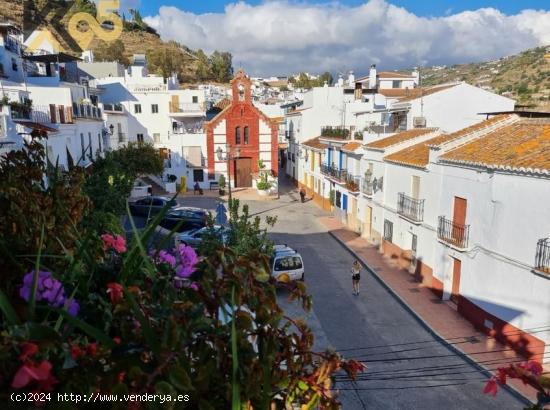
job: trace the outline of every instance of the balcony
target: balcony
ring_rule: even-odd
[[[76,118],[102,120],[102,114],[101,109],[95,106],[88,104],[79,104],[73,103],[73,116]]]
[[[469,239],[469,235],[470,225],[463,225],[455,223],[452,221],[447,219],[443,216],[440,216],[438,226],[438,236],[439,240],[459,249],[464,249],[468,248]]]
[[[204,122],[198,122],[196,123],[174,123],[172,128],[173,134],[200,134],[204,134]]]
[[[105,113],[106,112],[121,113],[125,112],[124,111],[124,109],[122,105],[120,104],[105,104],[103,105]]]
[[[536,271],[543,273],[550,276],[550,238],[545,238],[539,240],[537,244],[535,267]]]
[[[336,139],[343,139],[345,140],[350,139],[351,133],[349,129],[345,127],[341,126],[325,126],[327,127],[322,127],[321,132],[321,137],[325,138]]]
[[[361,179],[360,177],[354,176],[350,174],[346,174],[345,184],[347,189],[351,192],[358,192],[360,191]]]
[[[374,186],[373,182],[365,179],[362,181],[361,188],[361,192],[365,195],[372,198],[374,190]]]
[[[398,193],[398,205],[397,210],[398,214],[411,221],[418,223],[422,222],[424,217],[424,207],[425,199],[416,199],[408,196],[403,193]]]
[[[347,178],[347,171],[336,168],[336,167],[324,164],[321,164],[320,168],[322,174],[328,176],[337,180],[341,182],[345,182]]]
[[[205,109],[204,104],[196,103],[183,103],[177,104],[169,103],[169,109],[171,114],[175,114],[179,116],[199,116],[205,114]]]

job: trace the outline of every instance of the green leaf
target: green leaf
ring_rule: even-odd
[[[64,317],[66,321],[80,329],[100,343],[108,347],[113,348],[114,344],[113,340],[107,335],[100,330],[90,325],[83,321],[72,316],[64,310],[60,309],[51,309]]]
[[[177,389],[183,392],[188,392],[193,390],[191,380],[185,369],[179,366],[172,368],[169,374],[169,379],[173,386]]]
[[[0,292],[0,309],[4,315],[8,323],[11,325],[19,324],[19,319],[13,307],[9,301],[6,295],[1,291]]]
[[[33,276],[31,291],[29,303],[29,316],[32,321],[35,317],[36,295],[40,265],[41,255],[44,238],[44,224],[42,224],[41,229],[41,234],[39,242],[38,252],[36,258],[35,264],[35,268]]]
[[[231,341],[232,363],[232,410],[241,410],[240,387],[238,377],[238,369],[239,365],[238,358],[237,335],[235,315],[235,286],[233,286],[231,296],[231,316],[233,319],[231,322]]]
[[[29,339],[37,341],[44,340],[50,340],[59,341],[60,337],[59,333],[55,331],[52,327],[45,325],[38,324],[32,323],[27,323],[26,326],[29,333]]]
[[[298,383],[298,386],[301,390],[306,391],[310,388],[309,387],[304,381],[300,380]]]

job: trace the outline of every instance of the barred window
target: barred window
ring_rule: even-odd
[[[388,242],[392,243],[393,237],[393,223],[390,221],[386,219],[384,221],[384,240]]]

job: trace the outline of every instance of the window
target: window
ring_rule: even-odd
[[[138,143],[143,143],[144,141],[144,135],[142,134],[137,134],[137,139]]]
[[[136,114],[140,114],[142,113],[142,109],[141,104],[135,104],[134,107],[134,111]]]
[[[240,145],[241,143],[240,127],[236,127],[235,134],[235,140],[237,145]]]
[[[200,102],[198,100],[198,96],[192,96],[192,103],[196,103]]]
[[[384,240],[388,242],[392,243],[393,237],[393,223],[390,221],[386,219],[384,221]]]
[[[280,271],[293,270],[302,269],[303,266],[301,258],[297,256],[289,256],[280,258],[275,261],[274,270],[276,271]]]
[[[89,155],[91,157],[93,157],[93,151],[92,136],[91,132],[88,133]]]
[[[151,109],[153,114],[157,114],[159,111],[159,109],[158,104],[152,104]]]
[[[337,191],[336,190],[335,199],[335,204],[337,208],[341,208],[341,202],[342,196],[341,192]]]
[[[193,176],[194,182],[204,182],[204,173],[202,169],[196,169],[194,170],[193,171]]]
[[[99,151],[101,152],[103,151],[101,138],[101,134],[98,133],[98,141]]]
[[[15,58],[12,58],[12,70],[14,71],[18,71],[18,67],[17,62]]]
[[[247,145],[249,144],[249,128],[248,126],[244,128],[244,144]]]
[[[160,133],[154,133],[153,135],[153,139],[155,144],[159,144],[161,142],[160,139]]]
[[[392,88],[401,88],[402,86],[402,81],[400,80],[393,80],[392,83]]]

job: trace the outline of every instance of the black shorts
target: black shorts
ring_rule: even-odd
[[[360,274],[355,274],[353,275],[352,276],[352,280],[355,281],[359,281],[361,279]]]

